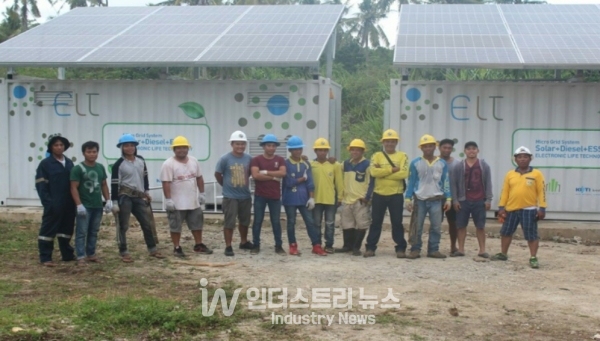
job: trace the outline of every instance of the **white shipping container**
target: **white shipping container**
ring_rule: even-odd
[[[94,81],[72,80],[1,80],[0,89],[5,95],[0,97],[0,107],[5,108],[0,123],[0,200],[2,205],[39,205],[34,182],[35,171],[47,148],[45,144],[49,135],[59,133],[69,139],[73,145],[65,154],[77,163],[83,160],[80,145],[89,140],[97,141],[100,145],[99,161],[108,168],[120,157],[120,149],[115,147],[119,138],[124,133],[134,134],[139,141],[138,151],[147,161],[151,188],[162,186],[159,177],[162,162],[173,154],[169,147],[173,138],[181,134],[188,138],[192,146],[190,154],[200,160],[206,183],[214,182],[214,172],[217,160],[231,149],[228,139],[235,130],[243,130],[251,141],[246,152],[262,153],[257,141],[263,134],[274,133],[282,142],[289,135],[299,135],[308,146],[319,137],[327,137],[332,143],[333,153],[339,155],[339,116],[341,112],[341,87],[328,79],[322,78],[317,80],[277,81]],[[220,194],[220,186],[207,185],[207,201]],[[285,156],[285,148],[281,146],[278,154]],[[152,195],[160,200],[160,191]],[[304,153],[313,156],[308,147]]]
[[[479,145],[480,157],[488,162],[492,170],[494,193],[493,207],[497,207],[505,174],[516,167],[512,156],[515,149],[523,144],[535,154],[531,166],[541,170],[545,176],[549,219],[598,220],[600,216],[600,84],[535,82],[514,83],[510,82],[485,83],[481,82],[404,82],[394,79],[391,82],[390,109],[386,119],[390,127],[398,130],[401,136],[400,149],[408,153],[411,159],[421,155],[418,145],[419,138],[424,134],[431,134],[438,140],[449,138],[456,140],[454,156],[462,159],[464,144],[468,141],[474,141]]]

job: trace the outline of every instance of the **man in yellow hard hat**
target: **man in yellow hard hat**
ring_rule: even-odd
[[[369,171],[370,161],[364,158],[364,153],[366,150],[366,144],[360,139],[353,139],[349,145],[350,159],[343,162],[344,188],[342,199],[343,207],[341,214],[341,223],[344,242],[343,247],[335,250],[337,252],[352,252],[356,257],[361,255],[361,246],[371,222],[371,217],[370,202],[373,191],[374,183]]]
[[[163,163],[160,176],[162,183],[171,237],[174,247],[174,256],[182,258],[186,256],[180,245],[180,240],[183,221],[185,220],[195,240],[194,252],[202,254],[213,254],[212,250],[202,243],[203,213],[201,206],[205,203],[204,182],[200,165],[197,159],[187,154],[191,146],[186,138],[178,135],[173,141],[171,147],[175,155]]]
[[[444,160],[433,155],[437,146],[437,142],[433,136],[427,134],[422,136],[419,142],[419,147],[422,151],[423,155],[414,159],[410,165],[410,176],[405,198],[407,210],[411,212],[415,209],[416,211],[411,222],[411,231],[410,235],[411,251],[407,258],[414,259],[419,258],[422,245],[422,238],[423,227],[426,215],[429,214],[430,225],[427,257],[434,258],[447,258],[439,250],[441,234],[442,208],[445,212],[450,209],[452,200],[448,175],[448,166]]]
[[[321,235],[323,215],[325,215],[325,252],[330,253],[335,253],[333,248],[335,228],[335,218],[337,206],[341,204],[341,198],[343,194],[343,179],[341,165],[336,162],[332,163],[328,161],[328,155],[330,148],[329,142],[324,138],[318,138],[313,145],[313,149],[317,157],[311,163],[313,179],[315,190],[314,195],[315,203],[315,207],[312,211],[315,224]]]
[[[398,133],[392,129],[388,129],[383,133],[381,141],[383,146],[383,151],[378,152],[373,155],[371,160],[370,175],[375,178],[374,191],[372,202],[372,223],[367,237],[366,250],[363,256],[368,257],[374,256],[381,233],[385,212],[389,209],[392,228],[392,238],[396,244],[395,249],[397,258],[405,258],[405,252],[407,244],[404,234],[404,228],[402,224],[403,212],[403,206],[405,186],[405,180],[408,176],[408,158],[405,152],[395,151],[400,139]]]

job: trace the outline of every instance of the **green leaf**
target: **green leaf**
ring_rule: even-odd
[[[203,107],[199,104],[195,102],[186,102],[179,105],[179,108],[181,108],[187,116],[193,119],[199,119],[205,117],[205,111]]]

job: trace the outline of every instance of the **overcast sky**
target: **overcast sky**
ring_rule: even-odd
[[[398,20],[397,5],[395,1],[393,11],[391,11],[388,18],[383,20],[381,23],[387,35],[391,45],[394,45]],[[46,21],[48,17],[54,17],[65,13],[69,10],[67,5],[59,12],[60,5],[52,7],[47,0],[37,0],[42,17],[37,21],[42,22]],[[160,2],[160,0],[153,1],[151,0],[108,0],[111,7],[120,6],[145,6],[149,3]],[[555,4],[600,4],[600,0],[547,0],[548,3]],[[5,7],[12,3],[12,0],[8,0],[3,3]],[[357,5],[353,5],[353,12],[358,11]],[[352,0],[351,3],[359,4],[360,0]]]

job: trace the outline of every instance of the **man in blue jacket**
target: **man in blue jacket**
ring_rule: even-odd
[[[57,266],[52,260],[55,236],[57,238],[62,261],[75,261],[74,248],[69,244],[73,234],[76,212],[76,207],[70,192],[70,173],[74,163],[63,154],[70,146],[69,140],[59,135],[51,135],[48,142],[48,151],[51,155],[41,161],[36,171],[35,184],[38,195],[44,208],[41,226],[38,237],[38,244],[40,263],[47,267]]]
[[[427,256],[431,258],[446,258],[446,255],[439,252],[439,246],[441,235],[442,207],[445,212],[451,207],[451,198],[447,165],[444,160],[433,155],[438,143],[432,135],[423,135],[420,140],[419,147],[424,155],[413,160],[410,165],[408,189],[405,194],[406,207],[408,211],[416,210],[411,223],[409,236],[411,251],[407,258],[412,259],[420,258],[422,243],[423,226],[426,215],[429,214],[430,225]],[[412,200],[414,194],[414,205]]]
[[[305,223],[309,237],[313,246],[312,253],[322,256],[328,255],[321,247],[321,240],[319,231],[315,225],[312,214],[308,212],[315,207],[314,194],[314,185],[312,177],[312,172],[309,163],[302,159],[302,153],[304,145],[302,141],[299,137],[293,136],[288,139],[287,147],[290,153],[290,157],[286,161],[286,174],[282,194],[282,203],[284,206],[287,218],[287,228],[288,238],[290,246],[289,251],[289,255],[299,255],[295,234],[296,211],[299,211]]]

